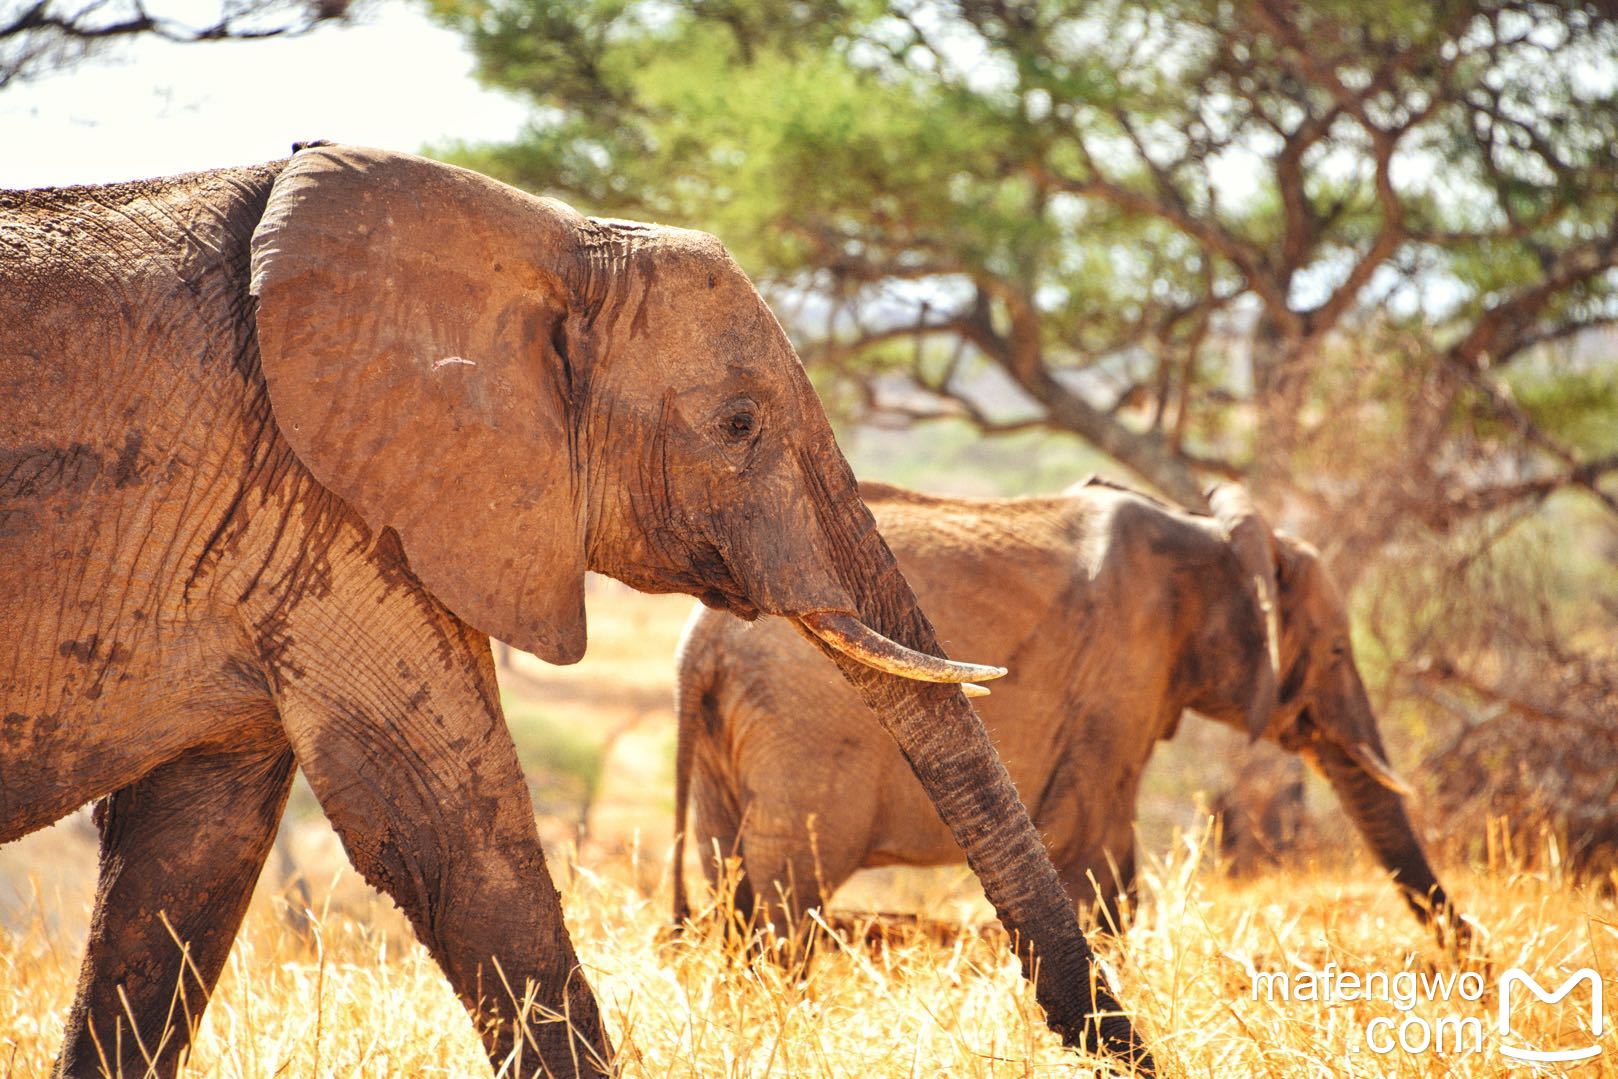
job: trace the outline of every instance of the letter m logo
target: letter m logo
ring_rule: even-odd
[[[1588,968],[1578,970],[1553,992],[1546,991],[1534,978],[1518,968],[1511,968],[1502,975],[1498,986],[1499,1000],[1497,1031],[1503,1037],[1511,1036],[1512,988],[1521,985],[1542,1002],[1553,1005],[1562,1001],[1582,982],[1589,982],[1591,990],[1590,1031],[1592,1038],[1600,1038],[1604,1032],[1603,988],[1601,979],[1595,970]],[[1593,1044],[1584,1047],[1562,1050],[1536,1050],[1502,1045],[1500,1051],[1504,1056],[1518,1060],[1534,1062],[1566,1062],[1588,1060],[1603,1051],[1601,1046]]]

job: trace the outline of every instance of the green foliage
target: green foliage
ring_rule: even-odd
[[[646,218],[716,231],[758,279],[810,291],[843,318],[788,320],[813,363],[816,345],[842,348],[838,379],[865,378],[897,368],[890,334],[863,344],[863,327],[956,318],[954,333],[1033,391],[1039,370],[1096,376],[1057,393],[1092,400],[1147,387],[1159,400],[1123,463],[1165,487],[1195,487],[1181,470],[1194,452],[1244,465],[1245,439],[1227,415],[1233,397],[1271,392],[1271,366],[1309,372],[1325,339],[1394,317],[1438,347],[1456,346],[1491,308],[1514,312],[1474,347],[1499,362],[1536,335],[1618,316],[1611,266],[1618,205],[1618,29],[1583,5],[1344,0],[1286,8],[1211,0],[1109,0],[1091,5],[839,0],[429,0],[438,18],[468,36],[482,79],[534,102],[532,125],[508,143],[441,150],[519,185],[569,196],[593,213]],[[1141,420],[1059,408],[1046,381],[1045,420],[1120,453],[1119,429],[1141,430]],[[975,384],[918,381],[920,390],[945,398],[974,397]],[[1239,368],[1243,334],[1256,371],[1250,381]]]
[[[852,422],[880,414],[952,416],[990,430],[1038,423],[1099,446],[1169,495],[1193,502],[1208,475],[1258,471],[1263,485],[1311,506],[1322,534],[1346,516],[1356,564],[1401,533],[1401,512],[1366,521],[1366,500],[1437,505],[1424,519],[1440,532],[1473,510],[1477,486],[1570,473],[1577,464],[1552,446],[1592,455],[1613,453],[1614,366],[1609,355],[1544,363],[1539,342],[1579,342],[1579,329],[1618,320],[1618,24],[1583,4],[1340,0],[1288,7],[1221,0],[1107,0],[1094,4],[985,5],[941,0],[430,0],[439,18],[468,36],[483,79],[533,101],[533,123],[507,144],[451,148],[463,161],[524,186],[570,197],[590,212],[653,219],[716,231],[777,302],[833,412]],[[916,428],[925,461],[954,435]],[[997,460],[994,485],[1021,487]]]
[[[754,272],[788,272],[808,266],[819,240],[805,231],[871,222],[926,222],[978,262],[1003,257],[1027,229],[1026,200],[993,173],[1006,134],[1000,113],[970,94],[911,78],[888,78],[855,60],[831,25],[762,8],[714,16],[715,9],[613,4],[578,6],[541,0],[490,3],[437,0],[436,13],[470,35],[486,81],[529,95],[539,107],[533,129],[506,147],[462,148],[463,159],[523,185],[571,194],[597,212],[645,216],[720,232]],[[853,24],[861,14],[851,10],[840,16]]]
[[[1554,433],[1567,444],[1593,457],[1618,454],[1618,365],[1613,364],[1609,356],[1598,365],[1574,370],[1526,366],[1512,382],[1517,401],[1541,429]]]

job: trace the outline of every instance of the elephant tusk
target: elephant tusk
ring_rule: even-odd
[[[1397,774],[1381,755],[1367,743],[1361,741],[1348,749],[1348,755],[1366,772],[1381,785],[1394,793],[1407,797],[1412,795],[1413,791],[1409,784]]]
[[[849,614],[821,611],[797,616],[800,623],[831,648],[869,667],[904,678],[937,683],[971,683],[977,680],[992,680],[1008,673],[1004,667],[958,662],[916,651],[884,637]]]

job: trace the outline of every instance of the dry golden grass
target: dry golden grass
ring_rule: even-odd
[[[1101,944],[1109,967],[1152,1038],[1166,1076],[1493,1075],[1503,1068],[1492,1027],[1495,974],[1520,965],[1551,989],[1582,965],[1610,973],[1615,952],[1610,906],[1558,881],[1528,874],[1458,875],[1456,889],[1491,934],[1488,991],[1481,1001],[1417,1006],[1417,1017],[1477,1016],[1483,1023],[1482,1052],[1374,1054],[1365,1045],[1365,1026],[1376,1017],[1403,1018],[1394,1002],[1339,1004],[1253,1000],[1249,970],[1298,972],[1334,962],[1347,971],[1455,971],[1396,902],[1385,881],[1294,872],[1238,885],[1196,868],[1201,856],[1190,849],[1145,873],[1144,908],[1122,942]],[[701,928],[673,941],[660,940],[668,905],[667,884],[644,890],[645,867],[626,863],[572,872],[563,886],[570,926],[603,1003],[626,1076],[1081,1075],[1088,1066],[1046,1031],[1010,956],[992,938],[897,931],[876,944],[826,944],[806,971],[744,960],[714,931]],[[391,1076],[488,1074],[461,1007],[392,909],[347,884],[315,890],[322,907],[319,935],[304,939],[289,928],[279,896],[261,894],[206,1018],[189,1076]],[[42,907],[34,920],[0,939],[0,1076],[48,1075],[78,964],[75,932],[46,926]],[[1589,999],[1577,994],[1558,1005],[1523,1009],[1517,1034],[1546,1048],[1578,1043]],[[1581,1069],[1589,1076],[1618,1075],[1617,1050]]]
[[[517,703],[602,738],[618,730],[581,859],[553,858],[575,940],[606,1013],[625,1076],[1002,1076],[1086,1074],[1091,1064],[1056,1043],[1003,945],[976,935],[894,931],[878,944],[827,944],[806,971],[746,962],[710,928],[665,941],[669,776],[668,657],[688,602],[609,594],[610,604],[592,598],[592,656],[569,670],[523,665]],[[1578,967],[1614,972],[1613,905],[1555,874],[1526,874],[1504,853],[1488,868],[1439,867],[1460,902],[1490,933],[1483,1000],[1416,1007],[1417,1017],[1477,1017],[1483,1030],[1482,1053],[1372,1053],[1364,1042],[1367,1023],[1405,1017],[1393,1002],[1255,1001],[1250,974],[1337,967],[1349,971],[1455,971],[1371,868],[1307,868],[1236,883],[1211,869],[1201,842],[1181,840],[1142,869],[1142,910],[1121,941],[1100,941],[1102,954],[1170,1076],[1484,1076],[1506,1072],[1492,1028],[1497,975],[1519,965],[1552,990]],[[328,828],[306,823],[293,845],[319,919],[319,935],[303,937],[289,925],[280,872],[272,865],[204,1023],[187,1075],[198,1077],[488,1075],[487,1065],[461,1008],[396,911],[353,878]],[[42,832],[0,853],[0,1078],[48,1075],[76,976],[93,872],[93,844],[82,824]],[[961,875],[889,876],[853,881],[841,900],[860,908],[917,906],[967,921],[985,919],[985,909],[957,886]],[[1525,1042],[1550,1048],[1579,1043],[1589,998],[1576,994],[1559,1004],[1523,1008],[1515,1031]],[[1618,1077],[1618,1044],[1577,1074]],[[550,821],[546,833],[553,842],[569,833],[568,821]]]

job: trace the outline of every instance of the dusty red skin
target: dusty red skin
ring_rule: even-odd
[[[483,1031],[493,1062],[522,1045],[521,1072],[593,1072],[611,1055],[591,992],[568,940],[496,689],[487,633],[562,663],[583,650],[582,573],[595,568],[647,590],[684,591],[741,614],[847,611],[906,646],[940,655],[937,640],[877,533],[790,344],[719,242],[696,233],[592,220],[469,173],[402,155],[323,146],[280,164],[105,187],[0,193],[0,748],[0,843],[102,798],[102,888],[59,1073],[145,1070],[118,988],[146,1046],[156,1051],[177,985],[198,1018],[225,956],[281,812],[293,763],[302,768],[360,871],[399,903]],[[1124,1019],[1091,1020],[1112,998],[1090,990],[1090,956],[1060,883],[975,714],[956,688],[909,683],[861,668],[846,671],[913,762],[1008,923],[1040,958],[1039,997],[1065,1039],[1139,1051]],[[515,1037],[510,995],[531,982],[538,1005],[571,1017]],[[160,1045],[157,1073],[172,1075],[189,1039],[183,1026]],[[191,950],[186,975],[160,912]]]

